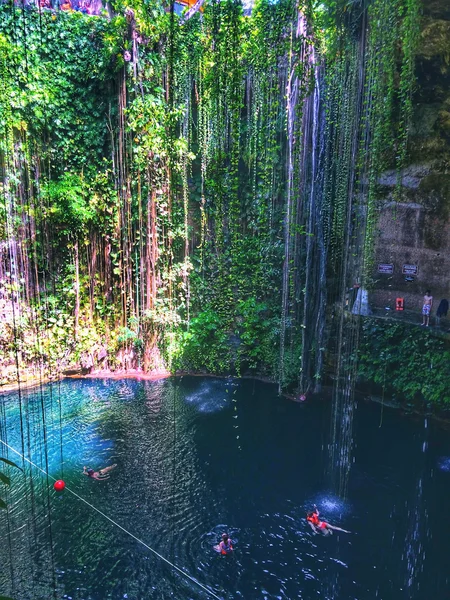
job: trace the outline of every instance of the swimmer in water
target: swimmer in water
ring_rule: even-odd
[[[307,520],[313,531],[315,535],[320,532],[326,535],[332,535],[334,531],[340,531],[346,533],[351,533],[346,530],[332,525],[326,522],[319,519],[319,512],[316,505],[314,505],[314,511],[307,513]]]
[[[110,478],[109,472],[112,470],[117,466],[117,464],[113,464],[113,465],[107,467],[96,472],[91,468],[87,468],[85,465],[83,468],[83,475],[85,475],[91,478],[98,480],[105,480]]]
[[[213,548],[218,552],[219,552],[223,555],[225,555],[230,554],[233,550],[232,541],[229,537],[227,533],[223,533],[221,542]]]

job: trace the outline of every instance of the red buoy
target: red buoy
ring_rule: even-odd
[[[54,483],[54,489],[57,491],[63,491],[65,487],[65,483],[63,480],[59,480]]]

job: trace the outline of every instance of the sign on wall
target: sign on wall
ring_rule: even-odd
[[[394,270],[394,265],[392,264],[388,264],[380,263],[382,264],[378,264],[378,273],[385,274],[393,274]]]
[[[417,275],[418,271],[418,265],[404,264],[402,268],[402,273],[405,275],[413,276],[411,275]]]

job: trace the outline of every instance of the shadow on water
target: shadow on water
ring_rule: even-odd
[[[50,475],[59,478],[63,469],[66,486],[222,598],[248,600],[309,598],[408,600],[446,600],[448,591],[447,546],[450,518],[439,504],[450,493],[450,477],[446,467],[450,450],[450,439],[433,424],[407,420],[386,408],[381,429],[377,406],[362,404],[355,413],[353,430],[355,442],[346,498],[335,493],[323,468],[328,459],[328,439],[333,416],[329,397],[299,404],[278,398],[275,387],[260,382],[187,377],[156,381],[62,381],[59,396],[43,387],[47,444],[45,454],[42,410],[37,391],[27,393],[22,405],[25,454],[42,467],[48,461]],[[74,600],[208,598],[208,593],[169,566],[134,539],[70,493],[58,494],[43,474],[26,464],[23,473],[11,471],[11,491],[5,490],[10,510],[0,513],[0,564],[0,591],[20,600],[70,598]],[[2,404],[1,430],[11,447],[22,448],[18,397],[11,393]],[[316,503],[324,519],[353,533],[329,536],[313,535],[304,514]],[[84,464],[96,469],[117,463],[108,481],[92,481],[80,473]],[[226,530],[236,546],[232,556],[222,556],[212,549]]]

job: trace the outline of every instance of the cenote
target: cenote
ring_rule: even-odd
[[[8,456],[25,469],[13,475],[8,499],[8,518],[1,519],[1,590],[16,599],[70,598],[74,600],[202,598],[212,597],[141,544],[134,535],[222,599],[304,598],[351,599],[447,599],[449,578],[447,565],[450,522],[444,500],[450,492],[450,440],[446,432],[424,417],[402,417],[397,411],[361,401],[355,413],[353,459],[345,498],[337,496],[332,489],[329,457],[331,404],[326,395],[300,404],[278,397],[275,386],[252,380],[203,378],[190,376],[153,381],[123,380],[68,380],[26,392],[2,396],[2,438],[52,477],[48,478],[9,450]],[[326,520],[351,531],[330,536],[312,535],[304,515],[315,503]],[[83,466],[102,467],[118,464],[107,481],[95,481],[82,475]],[[234,554],[223,557],[212,550],[223,531],[228,531],[235,544]],[[52,478],[63,478],[68,488],[62,493],[54,492]]]
[[[450,491],[450,436],[438,419],[450,408],[450,60],[450,0],[0,0],[0,600],[189,600],[204,599],[449,600],[448,547],[450,524],[446,504]],[[316,504],[324,521],[348,531],[325,536],[305,518]],[[224,557],[213,549],[226,531],[235,549]],[[112,469],[103,481],[85,475],[82,468]],[[408,415],[387,407],[395,404],[407,409]],[[383,400],[371,404],[360,393]]]

